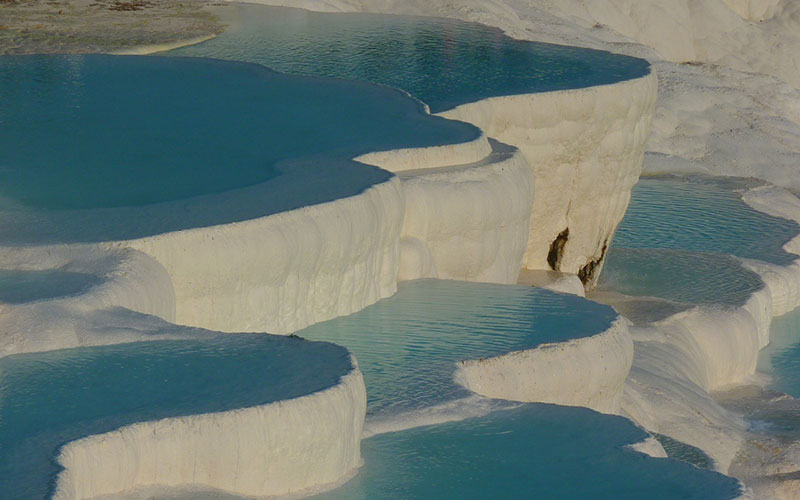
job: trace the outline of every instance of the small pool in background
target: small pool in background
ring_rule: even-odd
[[[77,438],[110,431],[136,422],[249,407],[301,396],[333,386],[353,367],[347,349],[331,344],[277,336],[228,334],[193,340],[143,342],[8,356],[0,359],[0,496],[4,500],[42,500],[48,497],[59,469],[54,460],[60,446]],[[253,381],[281,381],[277,383],[257,383]]]
[[[366,383],[368,398],[368,418],[421,409],[472,395],[452,379],[458,361],[491,357],[548,343],[595,335],[608,329],[617,316],[612,308],[579,297],[526,286],[486,284],[443,280],[425,279],[400,283],[397,294],[354,314],[314,325],[298,332],[300,336],[314,340],[324,340],[345,346],[355,354]]]
[[[762,288],[763,284],[759,276],[744,268],[737,257],[764,261],[780,265],[789,265],[796,257],[784,250],[783,246],[800,232],[800,225],[792,221],[768,215],[751,208],[741,198],[738,192],[748,187],[748,180],[731,178],[695,177],[684,178],[665,176],[642,178],[634,188],[629,208],[617,231],[598,284],[598,292],[610,291],[637,297],[655,297],[682,304],[719,304],[727,306],[742,306],[752,293]],[[651,305],[642,303],[643,308]]]
[[[800,226],[793,221],[771,216],[753,209],[744,202],[736,191],[745,187],[744,182],[733,179],[711,178],[643,177],[633,189],[631,201],[625,216],[616,233],[612,247],[629,248],[669,249],[724,254],[782,265],[790,264],[796,257],[784,251],[782,247],[800,232]]]
[[[434,113],[489,97],[577,88],[613,83],[646,75],[650,65],[644,60],[601,51],[511,39],[498,29],[475,23],[439,18],[353,13],[321,13],[292,8],[236,3],[227,5],[220,14],[229,27],[224,33],[206,42],[173,50],[166,54],[207,57],[255,62],[285,73],[335,77],[366,81],[402,89],[426,103]]]
[[[81,294],[100,283],[100,278],[91,274],[53,270],[10,270],[0,269],[0,304],[18,304]]]
[[[49,228],[54,242],[132,238],[167,231],[246,219],[354,195],[390,177],[388,172],[351,161],[357,155],[374,151],[467,142],[479,136],[480,131],[471,125],[429,116],[419,102],[396,90],[360,82],[284,75],[258,65],[209,59],[92,55],[0,56],[0,170],[0,211],[45,211],[41,219],[54,218],[58,212],[83,210],[87,218],[92,211],[125,207],[134,208],[223,193],[271,181],[281,183],[279,187],[250,204],[242,202],[222,210],[202,202],[188,208],[161,211],[161,217],[137,212],[128,217],[126,228],[81,228],[74,230],[100,234],[70,234],[59,227]],[[19,216],[3,216],[0,239],[16,241],[20,234],[45,233],[38,221],[18,222]],[[82,226],[108,226],[100,220]],[[49,233],[36,237],[47,242]]]
[[[764,287],[761,278],[756,274],[744,268],[739,260],[728,255],[722,254],[665,249],[619,248],[612,246],[608,254],[598,285],[598,291],[610,290],[630,296],[649,296],[686,304],[721,304],[729,306],[742,306],[753,292]]]
[[[694,499],[703,500],[732,499],[741,495],[737,480],[670,459],[655,459],[632,451],[624,446],[646,439],[647,434],[624,418],[596,413],[589,409],[527,404],[513,409],[496,411],[486,416],[375,436],[363,441],[364,465],[357,476],[340,488],[311,498],[319,500],[397,498],[430,499],[542,498],[572,500],[611,498],[621,500]]]

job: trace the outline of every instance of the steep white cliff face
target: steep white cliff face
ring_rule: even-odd
[[[362,375],[356,367],[334,387],[299,398],[238,410],[137,423],[109,433],[91,436],[65,444],[57,460],[64,468],[57,479],[53,500],[80,500],[116,494],[147,486],[203,486],[239,495],[260,497],[282,495],[336,482],[360,466],[360,441],[366,406],[366,395]]]
[[[533,349],[515,352],[492,358],[461,362],[455,376],[456,380],[474,392],[487,397],[529,402],[540,402],[574,406],[584,406],[606,413],[619,413],[623,390],[633,359],[633,345],[627,325],[627,320],[619,317],[608,330],[590,337],[550,344],[545,344]]]
[[[426,277],[512,284],[516,282],[526,245],[533,198],[533,182],[528,164],[518,150],[495,142],[495,151],[482,161],[475,164],[445,168],[406,170],[400,173],[406,204],[402,232],[400,280]]]
[[[605,251],[627,207],[631,189],[638,180],[656,98],[656,76],[650,74],[644,77],[615,84],[571,90],[492,98],[460,106],[441,115],[475,124],[490,136],[518,147],[532,167],[535,191],[524,267],[532,269],[553,269],[581,275],[584,283],[593,284],[598,275]]]

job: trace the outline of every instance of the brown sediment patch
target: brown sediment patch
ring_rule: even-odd
[[[582,283],[586,286],[595,281],[596,274],[604,260],[608,247],[608,241],[607,239],[602,248],[600,256],[596,259],[589,260],[578,272],[578,276]]]
[[[548,264],[553,271],[560,271],[560,266],[564,251],[564,248],[569,238],[569,228],[567,227],[560,233],[557,236],[551,244],[547,257]]]
[[[143,46],[177,45],[180,41],[205,39],[221,32],[224,27],[216,14],[216,10],[226,8],[214,0],[52,0],[45,1],[24,0],[0,0],[0,17],[2,24],[0,31],[0,54],[67,53],[92,53],[115,52]]]

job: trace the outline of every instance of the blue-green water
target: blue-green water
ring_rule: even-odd
[[[341,488],[313,498],[351,500],[389,498],[437,499],[538,498],[572,500],[595,499],[690,499],[707,500],[736,498],[740,493],[738,482],[731,478],[678,461],[651,458],[624,448],[629,444],[643,440],[648,435],[624,418],[599,414],[587,409],[542,405],[523,405],[518,408],[493,412],[487,416],[376,436],[363,441],[364,465],[357,476]]]
[[[661,298],[684,304],[721,304],[731,306],[742,306],[752,293],[764,287],[760,277],[745,268],[737,258],[755,259],[781,265],[790,264],[796,257],[783,250],[783,246],[800,232],[800,226],[795,222],[765,214],[749,207],[737,192],[748,186],[745,180],[729,178],[697,177],[652,177],[641,179],[633,191],[630,205],[618,229],[598,284],[599,290],[610,290],[632,296]]]
[[[765,214],[748,206],[734,190],[716,178],[641,178],[633,190],[631,201],[625,216],[618,229],[613,243],[613,247],[685,250],[696,252],[707,252],[760,260],[781,265],[790,264],[796,257],[783,250],[782,246],[800,232],[800,226],[795,222]]]
[[[649,64],[644,60],[588,49],[516,40],[504,35],[500,30],[479,24],[440,18],[391,16],[387,15],[316,13],[297,9],[248,4],[234,4],[226,7],[222,19],[231,25],[224,33],[209,41],[171,51],[169,55],[186,55],[255,62],[286,73],[337,77],[367,81],[403,89],[429,105],[433,113],[489,97],[576,88],[612,83],[643,76],[649,72]]]
[[[401,283],[397,294],[350,316],[338,318],[300,330],[297,334],[309,339],[330,341],[347,347],[356,355],[366,383],[368,396],[368,414],[373,415],[423,408],[469,395],[469,391],[454,382],[453,373],[459,361],[489,357],[529,348],[548,342],[557,342],[594,335],[607,329],[617,316],[612,308],[578,297],[525,286],[498,285],[427,279]]]
[[[327,343],[264,335],[224,335],[195,340],[145,342],[10,356],[0,359],[0,497],[4,500],[46,499],[59,469],[54,460],[60,447],[67,442],[87,435],[105,432],[136,422],[249,407],[301,396],[333,386],[352,368],[347,349]]]
[[[16,304],[67,296],[81,294],[100,282],[99,278],[90,274],[54,270],[34,271],[6,270],[0,268],[0,303]]]
[[[309,159],[345,160],[370,151],[464,142],[476,138],[480,131],[469,125],[426,115],[422,105],[400,92],[364,83],[330,79],[288,76],[257,65],[205,59],[88,55],[63,56],[5,56],[0,59],[0,193],[5,205],[52,209],[86,209],[144,205],[236,189],[266,181],[282,174],[276,167],[281,161]],[[328,181],[330,186],[307,189],[299,203],[312,204],[351,195],[387,178],[390,174],[362,165]],[[303,182],[302,172],[294,172],[298,182]]]
[[[687,304],[721,304],[740,307],[747,301],[753,292],[762,288],[763,284],[759,276],[743,267],[740,261],[730,255],[665,249],[619,248],[613,246],[609,253],[598,284],[598,290],[612,290],[629,296],[650,296]]]

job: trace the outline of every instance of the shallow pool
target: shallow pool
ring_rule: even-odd
[[[432,112],[444,111],[458,105],[497,96],[578,88],[611,83],[643,76],[649,72],[649,65],[645,60],[594,50],[517,40],[504,35],[499,29],[452,19],[354,13],[321,13],[292,8],[237,3],[226,6],[221,12],[224,21],[230,25],[226,31],[212,40],[170,51],[169,55],[186,55],[255,62],[287,73],[336,77],[368,81],[403,89],[429,105]]]
[[[327,343],[264,335],[224,335],[196,340],[142,342],[108,346],[62,350],[10,356],[0,359],[0,497],[4,500],[37,500],[47,498],[59,469],[54,460],[61,445],[78,438],[110,431],[132,423],[254,406],[304,395],[333,386],[351,369],[351,359],[346,349]]]
[[[725,254],[783,265],[791,263],[796,257],[784,251],[782,247],[800,232],[800,226],[795,222],[765,214],[750,207],[743,201],[736,190],[746,188],[745,182],[733,179],[705,178],[650,177],[641,179],[633,189],[631,201],[625,216],[618,229],[612,247],[666,249]]]
[[[623,248],[611,247],[598,284],[598,291],[612,290],[626,295],[656,297],[683,304],[722,304],[732,306],[743,306],[753,292],[764,287],[761,278],[756,274],[744,268],[740,261],[734,257],[722,254],[665,249]]]
[[[347,347],[356,355],[366,383],[368,399],[368,417],[420,409],[467,396],[472,394],[452,379],[458,361],[495,356],[518,350],[532,348],[546,342],[557,342],[594,335],[608,329],[617,316],[612,308],[574,296],[531,287],[427,279],[401,283],[397,294],[354,314],[314,325],[296,333],[309,339],[330,341]]]
[[[678,461],[652,458],[629,450],[625,446],[644,439],[648,435],[624,418],[599,414],[590,410],[549,405],[523,405],[515,409],[496,411],[486,416],[376,436],[363,441],[364,465],[356,477],[339,489],[313,498],[332,499],[412,498],[416,499],[467,498],[472,499],[499,498],[596,499],[698,499],[707,500],[736,498],[740,493],[738,482],[731,478]]]
[[[426,115],[421,104],[398,91],[361,82],[284,75],[258,65],[206,59],[91,55],[64,56],[0,56],[0,176],[0,209],[7,211],[31,209],[64,210],[135,207],[225,192],[281,178],[301,187],[286,197],[284,185],[262,197],[263,202],[247,213],[247,207],[202,215],[202,208],[185,209],[184,227],[224,222],[226,212],[233,221],[350,196],[390,177],[390,173],[350,161],[352,157],[371,151],[467,142],[481,134],[474,126]],[[329,169],[323,185],[313,179]],[[127,237],[140,236],[132,229]]]

